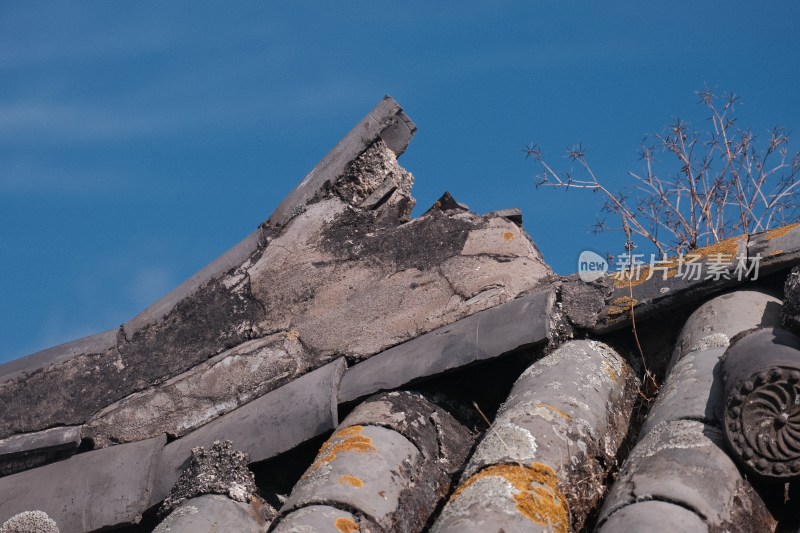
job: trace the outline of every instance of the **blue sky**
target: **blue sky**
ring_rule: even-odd
[[[414,189],[420,213],[446,190],[478,212],[520,206],[528,231],[558,273],[573,273],[580,250],[619,251],[619,235],[592,236],[590,227],[600,206],[589,192],[533,189],[536,168],[521,152],[526,143],[538,142],[555,165],[568,168],[563,149],[581,141],[594,167],[611,186],[624,186],[626,170],[637,168],[637,148],[644,134],[655,133],[679,116],[703,128],[705,118],[693,92],[706,86],[742,95],[739,118],[760,134],[779,124],[800,135],[797,59],[800,55],[800,5],[796,2],[532,2],[343,2],[339,3],[203,2],[4,2],[0,4],[0,266],[0,362],[120,325],[251,232],[315,164],[385,93],[394,96],[420,128],[401,162],[418,179]]]

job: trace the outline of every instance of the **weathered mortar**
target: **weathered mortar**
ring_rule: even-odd
[[[192,449],[188,465],[160,508],[160,514],[166,515],[186,500],[205,494],[221,494],[239,502],[249,503],[256,491],[254,476],[247,466],[249,455],[234,449],[230,441],[215,441],[208,449],[201,447]]]

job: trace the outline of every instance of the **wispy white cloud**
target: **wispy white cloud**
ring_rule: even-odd
[[[122,175],[117,168],[112,172],[105,172],[90,167],[80,170],[54,166],[28,156],[7,157],[0,169],[0,194],[15,195],[33,195],[40,196],[44,194],[63,196],[77,196],[85,198],[100,193],[128,191],[135,182],[134,176]]]
[[[256,122],[287,119],[298,112],[309,114],[321,112],[330,106],[357,102],[356,87],[364,87],[363,81],[338,72],[326,76],[312,75],[305,79],[286,79],[286,72],[301,59],[281,23],[262,16],[252,20],[241,16],[232,17],[232,24],[214,24],[212,32],[198,32],[194,24],[201,20],[207,25],[210,16],[160,3],[144,3],[121,18],[103,4],[84,10],[56,8],[40,20],[31,17],[32,10],[6,10],[0,21],[0,75],[14,82],[0,89],[0,141],[10,144],[55,143],[66,144],[111,143],[142,139],[159,139],[201,128],[225,129],[246,127]]]
[[[300,114],[309,118],[333,107],[346,108],[362,104],[364,94],[381,94],[380,88],[361,79],[342,76],[313,82],[285,84],[265,89],[263,80],[249,88],[215,99],[208,94],[217,91],[220,82],[212,81],[206,86],[198,87],[189,79],[178,77],[162,80],[154,86],[135,94],[121,96],[107,106],[85,101],[66,101],[57,98],[0,102],[0,140],[7,143],[29,143],[54,142],[63,144],[110,143],[139,139],[159,139],[203,128],[227,130],[250,126],[259,122],[285,120]],[[244,82],[241,74],[238,80],[233,74],[225,78],[226,83]]]
[[[233,24],[214,24],[211,32],[196,32],[196,25],[222,21],[194,5],[189,9],[187,4],[158,2],[138,2],[121,11],[121,6],[105,2],[86,2],[79,7],[57,3],[40,10],[25,4],[14,6],[4,5],[0,14],[0,69],[35,67],[70,64],[80,65],[162,53],[178,50],[206,51],[212,41],[215,46],[233,46],[274,35],[281,35],[284,30],[279,21],[262,18],[252,19],[231,15]]]

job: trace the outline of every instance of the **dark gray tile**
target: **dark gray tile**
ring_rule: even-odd
[[[352,401],[378,391],[392,389],[421,378],[434,375],[478,361],[495,357],[546,341],[549,333],[551,313],[555,295],[553,289],[548,288],[480,312],[384,351],[348,369],[343,379],[339,397],[340,402]]]

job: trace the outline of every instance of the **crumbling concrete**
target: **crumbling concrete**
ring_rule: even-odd
[[[0,384],[0,402],[7,407],[6,416],[0,418],[0,436],[39,430],[57,425],[78,425],[87,421],[94,413],[129,394],[185,371],[214,355],[254,337],[253,328],[263,315],[262,306],[251,297],[249,280],[244,279],[229,288],[220,280],[212,281],[176,305],[163,321],[139,331],[129,339],[121,332],[116,346],[103,353],[83,354],[16,379]]]
[[[626,361],[609,347],[596,341],[570,341],[534,364],[522,374],[492,425],[477,447],[464,472],[461,482],[432,528],[435,532],[464,531],[557,531],[580,530],[588,516],[598,505],[604,492],[608,471],[627,432],[639,380]]]
[[[298,212],[298,206],[302,207],[313,201],[321,191],[333,183],[345,172],[345,168],[368,147],[376,142],[381,141],[397,158],[404,152],[417,128],[393,98],[387,96],[347,134],[280,204],[268,221],[272,225],[284,225]]]
[[[575,326],[582,329],[591,329],[597,324],[598,318],[614,290],[607,277],[602,277],[589,283],[574,279],[568,279],[561,283],[559,290],[559,295],[563,310],[569,321]]]
[[[55,521],[50,518],[45,512],[38,511],[26,511],[13,516],[0,526],[0,533],[59,533],[59,529]]]
[[[256,491],[255,479],[253,474],[247,467],[249,460],[248,454],[235,450],[230,441],[215,441],[208,449],[201,447],[192,449],[189,464],[162,504],[160,514],[166,515],[185,501],[206,494],[220,494],[238,502],[249,503]]]
[[[268,324],[298,331],[303,344],[316,355],[347,354],[349,360],[357,361],[474,313],[513,299],[544,281],[549,272],[533,246],[514,224],[503,219],[491,219],[466,212],[451,216],[435,209],[415,220],[400,225],[395,218],[390,225],[375,212],[358,210],[335,197],[311,205],[291,222],[282,235],[271,241],[261,258],[249,270],[257,297],[273,303],[267,307],[264,328]],[[488,243],[489,235],[498,243]]]
[[[453,475],[461,466],[471,448],[474,436],[445,411],[415,393],[393,392],[374,397],[360,405],[347,417],[334,435],[324,444],[315,461],[292,491],[280,513],[295,526],[312,522],[329,524],[329,528],[338,522],[352,525],[373,524],[383,531],[421,531],[437,504],[449,491]],[[347,516],[331,515],[330,507],[349,512]],[[301,515],[295,514],[301,509],[308,509]],[[283,521],[282,517],[279,521],[279,531]]]

